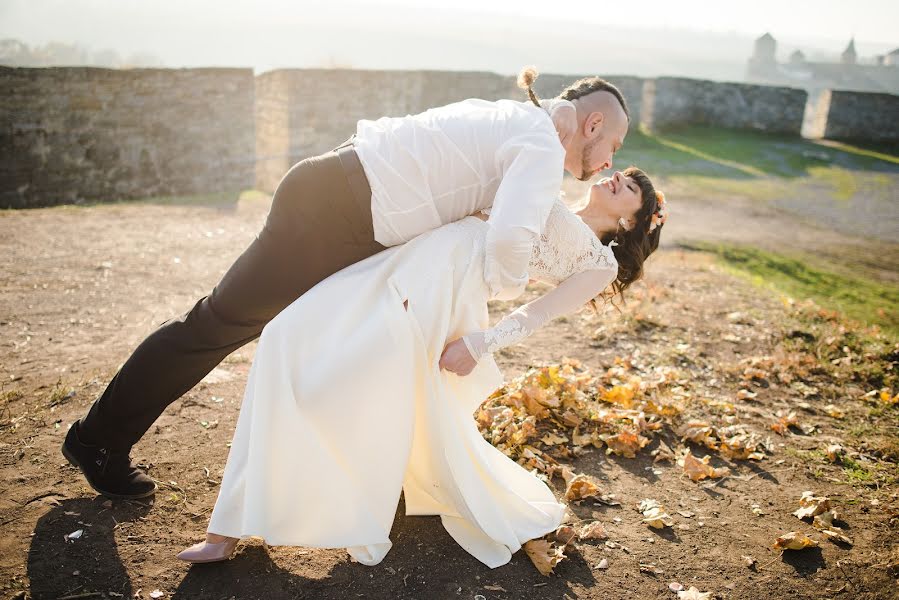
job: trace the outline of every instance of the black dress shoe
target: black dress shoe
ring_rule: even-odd
[[[101,447],[82,443],[78,436],[78,424],[76,421],[69,430],[62,446],[62,453],[69,462],[80,469],[93,489],[103,496],[119,499],[137,499],[149,496],[156,492],[158,486],[149,476],[137,467],[126,452],[113,452]]]

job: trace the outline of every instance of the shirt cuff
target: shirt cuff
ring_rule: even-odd
[[[476,352],[472,345],[467,336],[463,336],[462,339],[463,342],[469,352],[471,356],[475,361],[475,362],[479,362],[481,357],[480,353]]]

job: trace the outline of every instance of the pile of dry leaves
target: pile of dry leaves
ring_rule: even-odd
[[[714,451],[727,460],[762,460],[766,454],[766,440],[743,425],[728,421],[727,415],[717,424],[688,416],[692,400],[675,370],[668,367],[655,368],[648,377],[638,375],[629,360],[617,359],[614,366],[595,377],[576,360],[567,359],[561,364],[532,369],[495,392],[477,411],[476,417],[482,435],[497,448],[542,478],[561,477],[565,485],[564,499],[570,503],[590,498],[606,501],[597,482],[587,475],[575,473],[561,461],[581,455],[589,447],[604,448],[607,453],[633,459],[662,432]],[[531,541],[525,546],[528,554],[540,571],[547,575],[564,556],[564,548],[571,548],[575,540],[605,539],[601,523],[587,521],[577,530],[566,526],[545,539]],[[675,451],[661,439],[652,453],[656,461],[673,461],[682,468],[684,474],[694,481],[725,476],[731,471],[726,467],[715,468],[710,465],[711,456],[697,457],[685,446]],[[640,508],[648,525],[662,527],[671,520],[654,500],[644,500]]]

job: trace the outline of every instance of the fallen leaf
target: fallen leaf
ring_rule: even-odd
[[[635,458],[637,452],[651,441],[647,438],[629,431],[624,431],[615,435],[609,436],[602,436],[601,438],[607,445],[607,454],[614,454],[623,456],[627,458]]]
[[[850,538],[843,533],[843,530],[835,525],[834,521],[837,517],[836,513],[832,510],[814,516],[813,526],[832,541],[837,541],[849,545],[853,544]]]
[[[636,390],[633,385],[616,385],[609,389],[603,391],[600,396],[604,401],[622,406],[624,408],[632,408]]]
[[[529,540],[524,545],[524,549],[532,562],[541,574],[545,576],[550,575],[557,564],[566,557],[561,547],[555,547],[545,539]]]
[[[711,596],[711,592],[701,592],[695,587],[691,586],[688,590],[684,591],[678,591],[678,600],[710,600]]]
[[[805,548],[819,546],[818,542],[809,538],[799,532],[793,531],[782,535],[777,538],[773,546],[777,550],[801,550]]]
[[[700,460],[693,456],[689,449],[688,449],[682,460],[683,466],[683,472],[694,482],[702,480],[706,478],[719,478],[729,474],[730,470],[728,467],[714,468],[709,465],[710,456],[705,456]]]
[[[827,447],[826,452],[828,459],[832,462],[838,462],[846,453],[845,448],[839,444],[832,444]]]
[[[575,529],[573,527],[566,525],[562,525],[548,535],[550,541],[565,547],[572,545],[574,540],[577,536]]]
[[[566,501],[573,501],[599,495],[600,491],[598,486],[589,476],[580,473],[569,481],[565,494]]]
[[[642,522],[651,527],[656,529],[660,529],[666,527],[671,527],[674,523],[672,517],[665,512],[663,507],[655,500],[651,499],[645,499],[639,504],[639,509],[644,517]]]
[[[800,508],[792,514],[801,519],[812,517],[821,514],[830,509],[830,500],[826,497],[816,497],[812,491],[804,491],[799,501]]]
[[[567,486],[572,482],[577,475],[567,466],[562,466],[560,470],[560,474]]]
[[[659,446],[650,453],[654,458],[654,463],[662,461],[669,461],[674,460],[675,456],[672,450],[664,441],[660,441]]]
[[[828,404],[823,407],[823,410],[830,416],[834,418],[840,419],[844,418],[845,414],[843,410],[836,406],[832,404]]]
[[[711,448],[716,447],[716,442],[713,437],[713,429],[708,422],[702,421],[692,420],[675,429],[675,434],[681,437],[682,441],[689,441],[699,444],[703,444]]]
[[[560,444],[568,442],[568,437],[558,435],[552,432],[550,432],[543,436],[541,440],[545,445],[551,446]]]
[[[790,427],[799,427],[798,417],[795,412],[791,411],[785,414],[778,412],[775,416],[779,417],[778,421],[770,425],[770,428],[777,433],[781,435],[786,435]]]
[[[607,533],[602,525],[598,520],[585,525],[578,531],[577,536],[579,540],[592,539],[596,539],[603,540],[608,538]]]
[[[757,393],[744,389],[739,389],[736,395],[738,399],[743,400],[753,400],[757,397]]]

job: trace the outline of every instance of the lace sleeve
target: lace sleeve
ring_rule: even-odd
[[[613,265],[608,268],[592,269],[577,273],[566,279],[543,296],[520,307],[503,318],[492,328],[466,335],[462,339],[472,356],[477,361],[486,353],[492,353],[499,349],[522,341],[546,323],[559,316],[572,312],[602,292],[617,276],[617,267]]]

